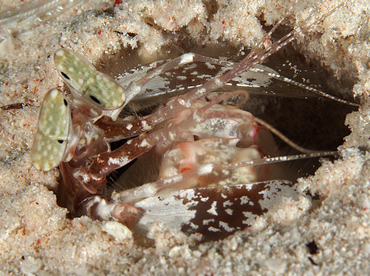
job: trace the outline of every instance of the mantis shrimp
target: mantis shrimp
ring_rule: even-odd
[[[117,220],[132,229],[142,229],[154,222],[161,222],[190,233],[197,232],[217,238],[221,238],[251,225],[254,219],[278,204],[286,197],[296,198],[300,195],[292,182],[283,178],[281,165],[283,161],[337,154],[333,152],[313,152],[297,146],[273,127],[250,113],[233,106],[220,104],[232,96],[241,95],[247,99],[249,95],[239,90],[218,95],[212,99],[206,98],[214,91],[222,87],[235,78],[250,70],[303,88],[342,103],[348,102],[326,94],[316,89],[283,77],[273,70],[258,64],[292,41],[298,33],[308,29],[310,24],[304,25],[301,30],[295,29],[273,43],[269,42],[271,35],[284,19],[277,23],[246,57],[238,63],[206,57],[193,53],[188,53],[169,61],[150,71],[145,75],[124,85],[100,72],[84,58],[68,49],[60,49],[55,52],[54,61],[57,70],[71,92],[67,95],[56,89],[51,90],[45,97],[40,113],[38,130],[36,134],[32,151],[33,164],[38,169],[47,171],[59,166],[63,180],[63,196],[71,212],[76,215],[86,214],[99,220]],[[182,95],[171,98],[157,107],[151,114],[132,120],[119,118],[119,114],[130,101],[139,94],[148,82],[170,70],[194,62],[202,62],[226,67],[227,71]],[[108,175],[139,158],[153,158],[160,161],[158,176],[155,181],[118,193],[113,193],[110,201],[104,197]],[[289,156],[280,156],[271,132],[304,154]],[[112,151],[110,144],[117,140],[124,144]]]

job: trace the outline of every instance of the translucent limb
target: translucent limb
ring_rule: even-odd
[[[352,106],[359,107],[362,105],[355,103],[344,100],[324,92],[311,86],[298,82],[286,77],[282,76],[275,71],[271,70],[272,71],[267,71],[263,68],[252,68],[254,72],[260,72],[270,77],[298,87],[306,90],[319,96],[321,96],[332,100],[341,103]]]
[[[149,151],[155,145],[168,141],[180,141],[184,132],[189,131],[194,127],[207,120],[218,118],[227,118],[227,120],[236,120],[241,123],[246,124],[251,121],[253,117],[250,113],[231,107],[226,108],[223,110],[211,110],[215,104],[226,97],[241,92],[236,92],[223,95],[210,103],[203,104],[200,108],[196,107],[195,110],[190,112],[186,109],[185,116],[176,117],[169,121],[161,128],[150,133],[143,133],[139,136],[126,142],[123,146],[111,152],[105,152],[101,153],[92,159],[92,163],[85,168],[78,169],[75,173],[79,180],[91,189],[96,189],[102,185],[104,181],[104,175],[124,166],[144,153]],[[236,130],[228,130],[227,133],[236,132]],[[225,127],[225,124],[222,124],[218,127]],[[230,126],[236,128],[235,123]]]
[[[131,230],[136,227],[144,212],[141,208],[137,208],[133,206],[124,203],[108,202],[104,199],[99,196],[88,197],[80,206],[80,209],[83,210],[83,214],[95,219],[108,221],[111,220],[117,220],[127,226]]]
[[[165,63],[152,71],[148,73],[143,77],[138,80],[131,82],[127,87],[125,91],[126,97],[126,101],[125,105],[131,101],[141,90],[143,86],[156,77],[160,76],[166,72],[193,62],[201,62],[219,65],[224,66],[231,66],[233,62],[226,61],[219,59],[204,56],[194,53],[186,53]]]
[[[134,122],[128,121],[114,121],[107,116],[104,116],[95,122],[96,126],[104,130],[106,139],[109,141],[117,141],[139,135],[144,132],[151,130],[151,128],[145,120],[145,117],[142,117]],[[232,92],[226,93],[223,95],[218,96],[215,100],[211,102],[204,108],[201,110],[206,111],[210,107],[227,98],[237,95],[242,94],[244,97],[243,101],[239,104],[244,104],[248,100],[249,96],[248,93],[242,90],[237,90]],[[185,102],[179,98],[178,99],[180,104],[187,105],[189,109],[192,105],[190,102]],[[234,108],[235,111],[240,109]],[[232,108],[229,105],[228,109]],[[194,102],[193,106],[194,108]]]
[[[209,180],[208,184],[215,184],[213,180],[217,179],[221,181],[228,178],[231,171],[246,167],[254,167],[283,162],[319,157],[337,155],[337,152],[329,151],[330,152],[325,152],[274,157],[267,157],[257,160],[245,161],[229,164],[211,164],[213,163],[206,164],[194,169],[185,171],[177,175],[164,179],[159,180],[155,182],[145,184],[139,187],[114,194],[112,198],[118,202],[129,204],[134,204],[143,199],[156,195],[163,190],[164,195],[168,190],[171,191],[181,189],[190,189],[195,188],[193,183],[198,183],[198,178],[202,177],[203,182]]]

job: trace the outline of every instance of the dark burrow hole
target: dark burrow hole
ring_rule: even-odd
[[[302,147],[313,150],[336,150],[343,142],[343,138],[351,133],[344,123],[345,115],[357,109],[356,108],[321,97],[280,81],[274,81],[268,89],[269,93],[265,94],[259,89],[250,90],[250,98],[243,108],[272,125],[290,139]],[[296,51],[293,46],[289,45],[269,58],[263,64],[275,70],[280,74],[299,82],[309,79],[311,85],[317,85],[318,89],[340,98],[344,95],[349,95],[355,82],[348,81],[340,82],[329,72],[322,67],[314,63],[308,63],[302,54]],[[151,159],[141,162],[145,157],[138,160],[142,163],[138,165],[136,160],[123,168],[117,170],[108,176],[107,199],[113,189],[120,190],[131,188],[135,186],[156,180],[159,160]],[[225,43],[204,46],[200,45],[193,46],[191,41],[178,41],[177,45],[162,49],[155,59],[164,59],[177,57],[183,53],[193,52],[212,57],[226,56],[235,61],[241,60],[244,56],[239,53],[241,52]],[[114,77],[126,70],[154,61],[139,55],[137,50],[125,49],[113,56],[103,58],[100,63],[102,67],[97,69]],[[294,176],[290,176],[291,180],[313,173],[320,165],[320,159],[298,160],[288,165],[295,171]],[[149,114],[156,106],[146,106],[142,110],[124,111],[124,116],[141,116]],[[278,138],[275,138],[282,155],[295,154],[299,152],[293,150]],[[124,184],[117,184],[117,180],[129,171],[130,177],[126,178]],[[112,149],[117,148],[126,141],[121,141],[112,144]],[[292,91],[283,97],[279,95],[281,91],[285,92]],[[157,103],[166,99],[162,98],[158,100],[152,100]],[[207,74],[207,67],[200,63]],[[294,70],[287,64],[293,64]],[[295,76],[295,69],[300,72]]]

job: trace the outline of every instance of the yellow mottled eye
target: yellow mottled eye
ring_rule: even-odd
[[[59,73],[63,79],[69,86],[72,90],[84,98],[91,103],[103,109],[116,109],[122,106],[125,101],[124,89],[110,77],[103,73],[98,71],[89,61],[68,49],[60,49],[55,52],[54,59],[55,65]]]
[[[32,160],[34,165],[37,169],[47,171],[57,167],[62,160],[65,154],[71,121],[69,104],[65,99],[62,92],[56,89],[52,89],[46,96],[43,102],[40,113],[38,130],[35,137],[32,149]]]

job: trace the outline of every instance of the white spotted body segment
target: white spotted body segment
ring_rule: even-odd
[[[74,93],[78,96],[83,97],[85,101],[104,110],[114,110],[122,107],[125,102],[125,95],[123,87],[122,87],[107,75],[99,71],[88,61],[79,55],[68,49],[60,49],[55,52],[54,59],[55,65],[59,73],[62,78],[72,91]]]
[[[237,231],[245,228],[251,226],[254,220],[282,202],[284,197],[298,199],[299,193],[296,187],[292,182],[283,180],[272,181],[249,184],[232,185],[221,187],[212,187],[191,189],[176,191],[168,194],[152,196],[137,202],[134,206],[145,211],[137,224],[146,226],[156,222],[164,223],[176,229],[191,233],[200,233],[213,239],[218,239],[223,238]]]
[[[32,159],[35,167],[41,170],[47,171],[57,167],[64,158],[67,147],[67,143],[71,125],[70,108],[62,93],[56,89],[52,89],[45,97],[40,111],[38,131],[35,137],[32,149]]]

